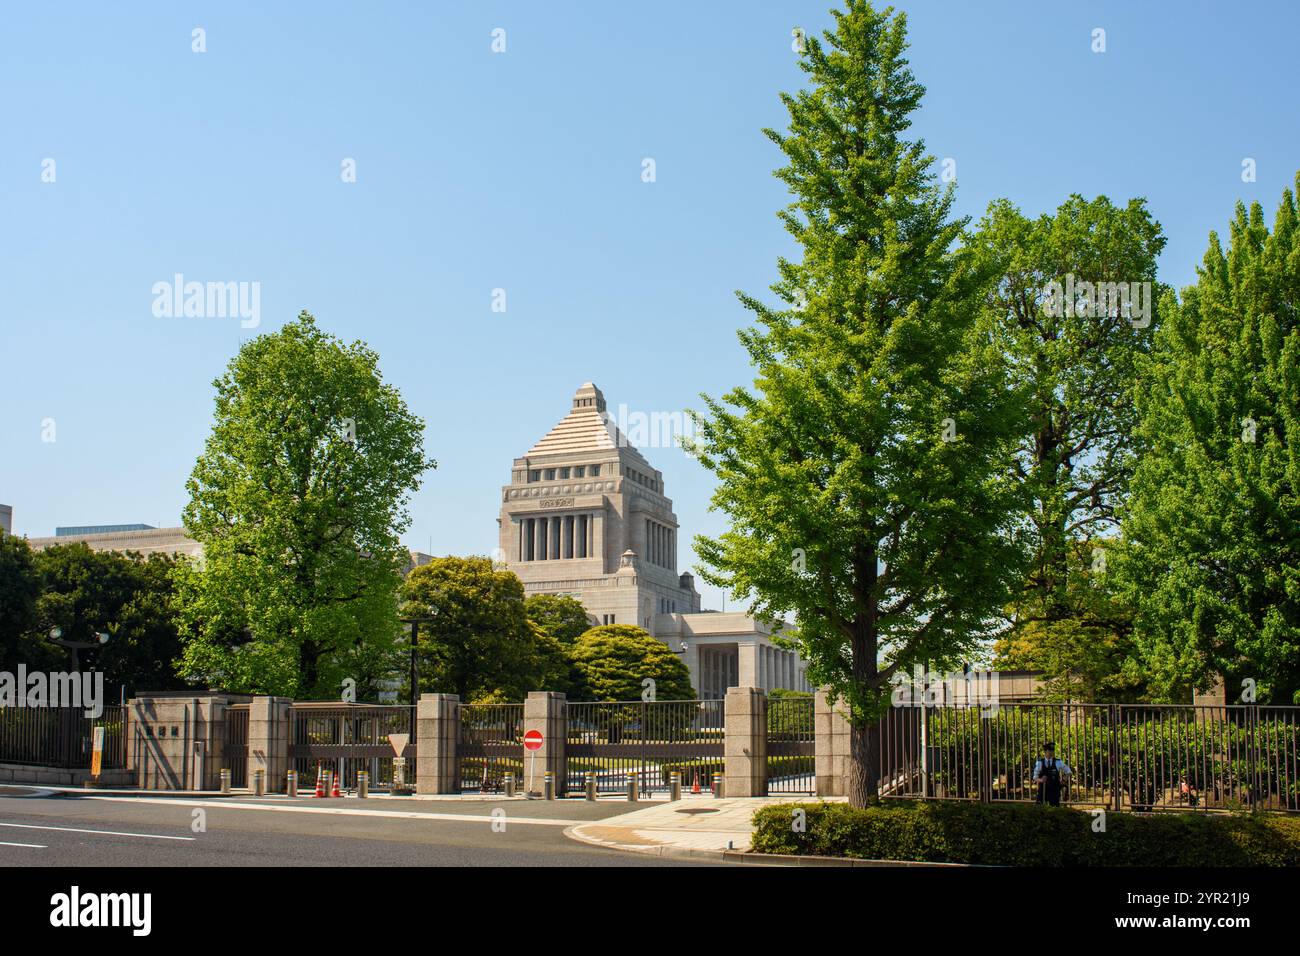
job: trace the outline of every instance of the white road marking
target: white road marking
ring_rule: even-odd
[[[13,823],[0,823],[0,827],[5,827],[38,830],[118,836],[152,839],[193,842],[196,838],[188,837],[126,832],[51,826],[17,824]]]
[[[22,843],[6,842],[0,841],[0,846],[5,846],[29,848],[38,848],[43,849],[48,847],[46,845],[26,844]]]
[[[408,811],[371,810],[297,805],[280,805],[228,802],[224,801],[211,803],[197,801],[193,799],[179,799],[132,797],[107,797],[95,795],[81,799],[115,802],[143,803],[193,807],[201,805],[210,812],[223,809],[250,810],[372,817],[423,820],[462,821],[492,823],[501,818],[488,815],[437,813],[427,813]],[[571,826],[598,821],[510,816],[507,810],[506,821],[512,825]]]

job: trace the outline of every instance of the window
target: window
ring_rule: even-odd
[[[590,465],[590,475],[593,477],[598,477],[600,474],[600,465]]]
[[[574,477],[581,478],[585,476],[585,466],[576,466],[574,469]]]
[[[553,468],[549,469],[545,469],[544,474],[545,480],[550,481],[555,480],[556,472],[557,471]]]
[[[570,479],[570,468],[566,467],[560,468],[560,479]]]
[[[541,480],[541,474],[540,470],[530,470],[528,473],[528,482],[536,482]]]

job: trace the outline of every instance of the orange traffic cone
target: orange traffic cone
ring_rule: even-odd
[[[695,772],[692,788],[691,790],[692,794],[702,794],[698,771]]]
[[[338,798],[342,796],[340,789],[340,780],[341,774],[334,774],[333,784],[331,793],[331,797]]]
[[[318,774],[315,789],[314,798],[324,798],[326,795],[324,787],[324,782],[323,773],[318,766]]]

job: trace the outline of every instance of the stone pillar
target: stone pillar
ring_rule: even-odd
[[[291,699],[269,696],[254,696],[249,706],[247,773],[246,779],[249,787],[253,786],[255,770],[264,770],[266,793],[284,792],[286,785],[286,773],[290,769],[289,752],[291,737]]]
[[[543,735],[542,747],[536,751],[523,750],[523,785],[526,792],[539,795],[543,792],[544,773],[549,770],[554,774],[556,797],[563,796],[565,789],[565,749],[567,730],[567,702],[565,694],[558,692],[535,691],[529,693],[524,704],[524,734],[535,729]]]
[[[601,559],[601,574],[608,570],[608,561],[606,553],[604,510],[594,515],[593,526],[593,555]]]
[[[753,687],[735,687],[728,689],[725,700],[724,757],[724,793],[726,797],[750,797],[767,795],[767,758],[766,696],[760,689]]]
[[[420,794],[448,794],[460,792],[458,757],[457,751],[460,735],[459,696],[452,694],[423,693],[417,705],[415,736],[415,766],[416,792]]]
[[[759,678],[759,646],[756,640],[747,642],[738,642],[737,648],[738,654],[738,667],[737,682],[740,687],[750,687],[757,686]]]
[[[832,705],[826,690],[820,689],[815,692],[814,715],[815,737],[815,791],[817,796],[841,796],[846,795],[850,741],[850,726],[847,716],[847,706],[840,704]]]

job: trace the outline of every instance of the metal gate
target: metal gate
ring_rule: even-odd
[[[815,741],[814,698],[810,697],[769,698],[767,703],[767,793],[815,793]]]
[[[477,704],[460,706],[460,736],[457,753],[457,761],[460,789],[484,792],[499,792],[503,790],[505,773],[512,772],[519,783],[524,784],[523,744],[523,703],[517,704]]]
[[[371,788],[387,789],[392,785],[394,751],[388,739],[389,734],[408,734],[410,739],[405,751],[405,781],[408,786],[414,785],[417,750],[415,708],[410,705],[373,705],[367,704],[306,703],[293,705],[290,758],[302,787],[312,786],[323,770],[337,774],[342,788],[355,789],[358,771],[367,770]]]
[[[724,702],[720,700],[569,703],[567,707],[566,769],[564,791],[582,791],[587,773],[594,772],[598,792],[624,792],[630,779],[636,779],[641,793],[668,789],[672,771],[681,771],[683,787],[690,788],[697,782],[706,790],[723,771],[724,743]]]
[[[249,705],[245,704],[230,705],[226,711],[226,735],[223,766],[231,771],[231,786],[240,788],[247,787],[247,770],[249,727]]]

